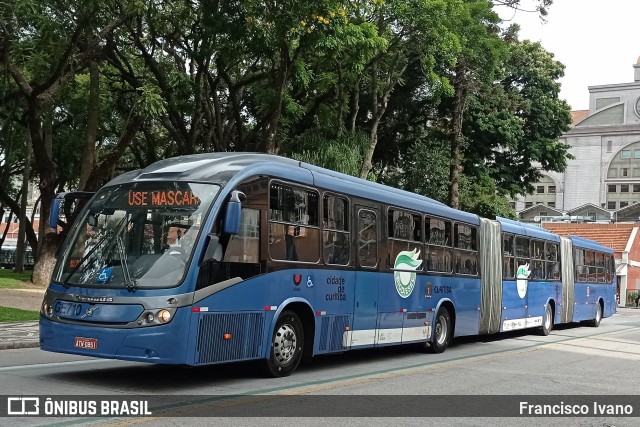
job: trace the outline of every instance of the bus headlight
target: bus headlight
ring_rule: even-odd
[[[45,302],[42,306],[42,311],[47,317],[51,318],[53,314],[53,308],[49,303]]]
[[[159,322],[162,323],[166,323],[170,321],[171,319],[171,314],[168,310],[164,309],[162,309],[156,313],[156,317]]]

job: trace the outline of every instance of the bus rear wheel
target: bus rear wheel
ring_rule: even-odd
[[[428,350],[433,353],[441,353],[445,351],[451,340],[451,321],[449,311],[444,307],[440,307],[437,313],[434,328],[432,341]]]
[[[545,336],[549,335],[553,327],[553,313],[550,304],[546,304],[544,316],[542,322],[542,326],[539,331],[541,335]]]
[[[593,327],[597,327],[599,326],[602,319],[602,307],[599,301],[597,304],[597,309],[595,318],[589,321],[588,320],[588,325]]]
[[[275,377],[284,377],[290,375],[298,366],[302,358],[304,345],[304,333],[301,322],[297,314],[292,311],[284,311],[279,318],[275,327],[271,342],[271,348],[269,357],[266,361],[266,371],[268,375]]]

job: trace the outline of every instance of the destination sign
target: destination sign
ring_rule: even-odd
[[[199,206],[201,202],[199,198],[190,190],[163,190],[159,191],[128,191],[128,206]]]

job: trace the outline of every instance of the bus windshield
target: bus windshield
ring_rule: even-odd
[[[182,281],[196,240],[210,206],[220,188],[219,185],[182,182],[138,182],[103,188],[96,195],[73,226],[53,276],[57,282],[82,286],[118,288],[125,287],[130,290],[138,288],[164,288],[176,286]]]

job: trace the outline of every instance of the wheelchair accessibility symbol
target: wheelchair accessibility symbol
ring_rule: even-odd
[[[103,267],[99,272],[98,276],[96,280],[97,283],[108,283],[111,281],[112,277],[113,271],[111,267]]]

